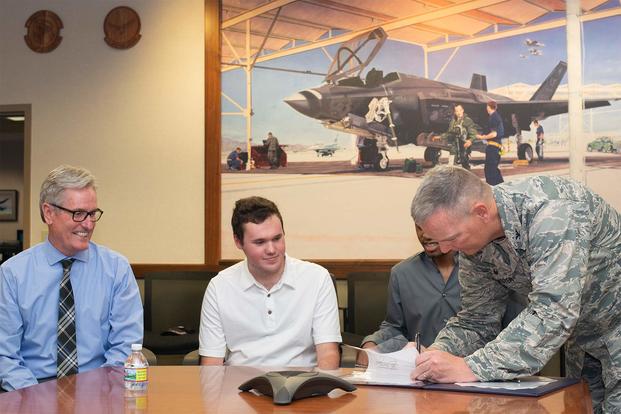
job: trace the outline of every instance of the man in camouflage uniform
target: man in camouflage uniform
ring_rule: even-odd
[[[278,153],[279,145],[278,139],[269,131],[267,139],[263,142],[267,148],[267,157],[270,164],[270,169],[275,169],[279,167]]]
[[[466,149],[472,144],[468,144],[465,148],[464,144],[467,141],[471,142],[475,139],[478,132],[474,121],[466,114],[462,105],[456,104],[454,108],[454,115],[451,119],[447,131],[434,139],[446,140],[455,146],[455,154],[458,156],[456,162],[460,163],[465,169],[470,169],[469,159],[470,157],[470,149]]]
[[[491,187],[460,167],[442,166],[432,170],[422,182],[412,203],[412,216],[428,236],[440,244],[441,250],[460,250],[460,282],[462,286],[462,309],[438,335],[434,343],[418,359],[413,378],[441,382],[482,381],[513,378],[538,372],[562,345],[566,342],[568,377],[583,377],[589,384],[595,412],[621,412],[621,215],[600,197],[575,181],[559,177],[532,177]],[[516,292],[527,299],[528,307],[501,332],[500,321],[509,292]]]

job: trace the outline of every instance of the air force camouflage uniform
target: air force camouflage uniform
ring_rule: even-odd
[[[491,242],[474,256],[461,255],[459,276],[462,287],[462,311],[448,322],[447,327],[439,333],[432,347],[465,357],[465,362],[480,380],[507,379],[538,372],[562,345],[567,342],[567,372],[570,377],[584,377],[589,383],[596,412],[621,412],[621,215],[600,197],[578,183],[558,177],[534,177],[493,187],[493,193],[506,237]],[[528,300],[528,306],[507,328],[500,332],[500,322],[508,295],[513,290]]]

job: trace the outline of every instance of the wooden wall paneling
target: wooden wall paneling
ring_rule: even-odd
[[[204,236],[205,254],[205,264],[215,266],[219,264],[221,250],[220,245],[221,187],[220,165],[221,141],[221,73],[220,69],[221,55],[220,51],[221,43],[220,37],[221,11],[221,5],[220,0],[205,0],[205,109],[205,192],[204,196],[205,204],[205,232]]]

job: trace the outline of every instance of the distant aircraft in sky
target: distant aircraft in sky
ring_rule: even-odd
[[[316,151],[318,157],[321,156],[321,157],[328,156],[333,156],[335,152],[339,149],[340,149],[337,142],[337,138],[335,138],[334,142],[330,144],[324,144],[326,145],[319,144],[311,147],[309,148],[315,151]]]
[[[543,55],[543,51],[535,48],[530,48],[529,51],[530,54],[534,56],[539,56]]]
[[[528,57],[527,55],[521,54],[518,56],[523,59],[527,59]]]
[[[545,47],[545,44],[542,43],[536,40],[532,40],[527,38],[524,42],[525,45],[529,47]]]

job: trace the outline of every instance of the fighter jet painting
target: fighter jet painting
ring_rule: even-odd
[[[429,139],[439,133],[446,131],[456,104],[460,103],[475,123],[481,126],[487,125],[488,117],[485,104],[492,99],[498,103],[498,111],[502,118],[507,136],[513,135],[522,130],[529,130],[533,119],[541,120],[551,116],[568,112],[568,101],[551,100],[567,69],[566,62],[559,62],[528,101],[515,101],[508,97],[488,92],[485,75],[474,74],[469,88],[449,84],[399,72],[384,74],[381,70],[371,69],[362,77],[362,71],[371,61],[385,42],[387,35],[383,29],[379,28],[343,43],[337,51],[323,84],[317,87],[303,90],[285,99],[286,103],[301,114],[319,120],[325,127],[373,140],[378,148],[375,166],[379,171],[388,169],[387,147],[411,144],[426,146],[424,160],[438,162],[440,151],[452,149],[451,143]],[[533,148],[524,142],[518,148],[519,159],[532,160]],[[610,105],[608,100],[585,100],[585,108],[592,108]]]
[[[340,149],[337,142],[337,138],[335,138],[334,142],[330,144],[321,145],[323,144],[321,144],[315,145],[309,148],[315,151],[317,155],[317,157],[333,156],[335,152],[339,149]]]

